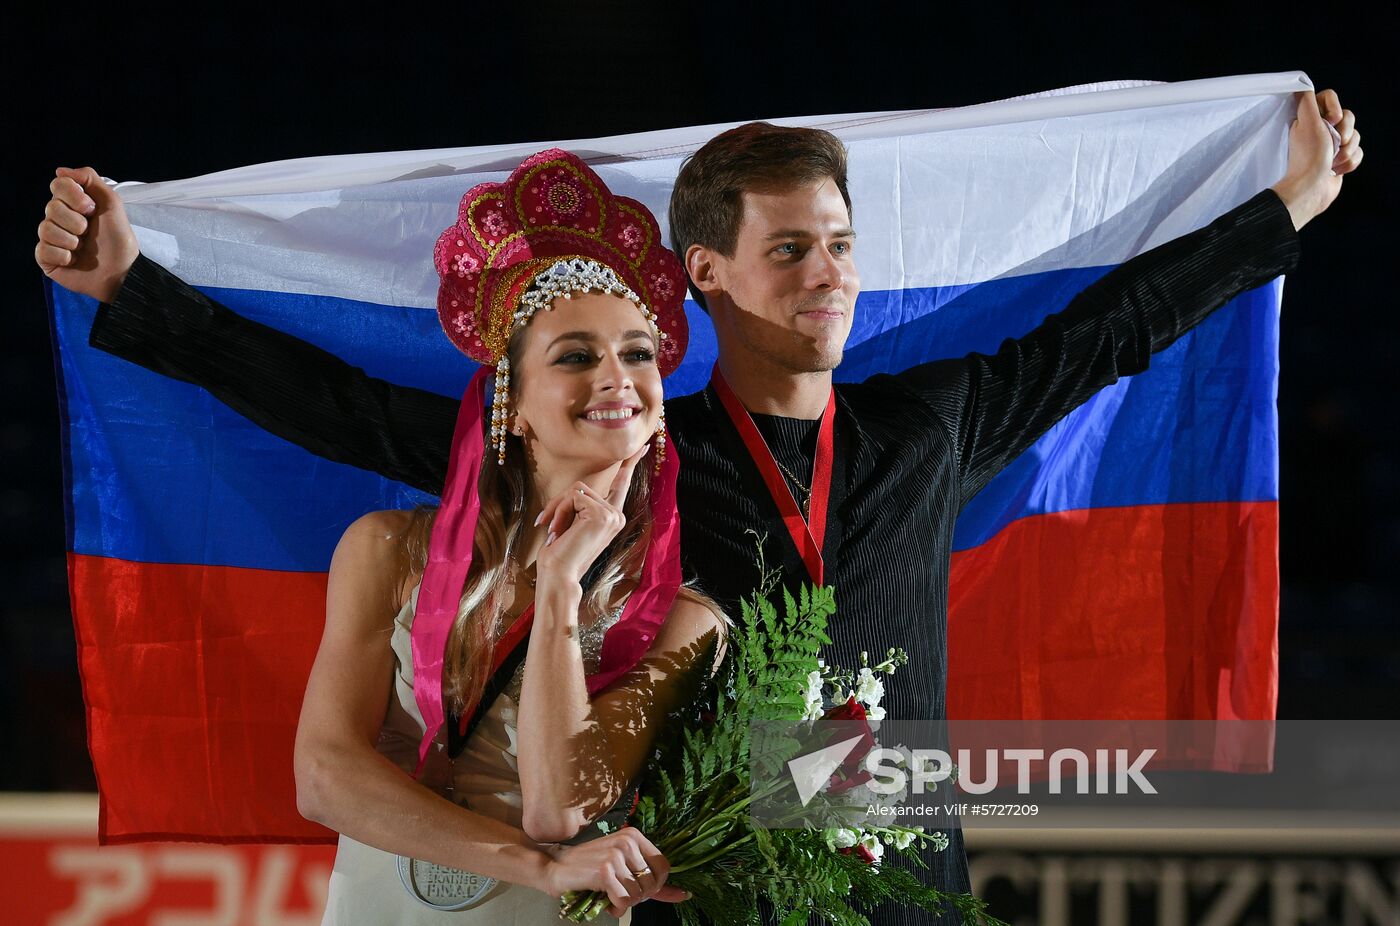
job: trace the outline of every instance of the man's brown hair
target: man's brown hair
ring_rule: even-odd
[[[670,199],[669,216],[670,232],[674,249],[684,263],[687,249],[696,243],[732,258],[735,252],[745,192],[780,192],[829,178],[835,182],[850,214],[851,202],[847,187],[847,154],[844,145],[829,132],[820,129],[776,126],[765,122],[753,122],[728,130],[710,140],[683,163]],[[702,308],[708,310],[703,295],[692,285],[692,292]]]

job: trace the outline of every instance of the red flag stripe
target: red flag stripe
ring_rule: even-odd
[[[1018,519],[984,545],[953,556],[950,585],[948,714],[955,719],[1047,718],[1182,719],[1273,719],[1277,695],[1278,510],[1276,502],[1230,502],[1087,509]],[[1101,692],[1116,693],[1106,704]]]
[[[87,709],[88,739],[103,799],[98,838],[105,844],[147,839],[197,839],[220,842],[330,842],[335,833],[302,818],[296,810],[292,752],[302,697],[324,623],[326,575],[214,566],[151,564],[69,554],[70,585]]]

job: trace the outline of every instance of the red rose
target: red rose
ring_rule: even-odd
[[[866,712],[863,706],[856,701],[853,694],[844,704],[838,705],[828,710],[824,715],[823,719],[845,721],[864,721],[866,717]]]
[[[868,781],[874,776],[861,766],[870,751],[875,745],[875,739],[869,728],[864,707],[851,696],[845,704],[839,705],[827,711],[822,719],[837,721],[858,721],[862,730],[861,739],[851,751],[838,769],[833,774],[827,790],[829,794],[840,794]],[[845,726],[833,731],[826,744],[831,745],[849,737],[851,731]]]
[[[857,844],[855,847],[845,847],[838,850],[841,854],[849,855],[854,854],[867,864],[873,865],[876,861],[874,855],[866,848],[862,845]]]

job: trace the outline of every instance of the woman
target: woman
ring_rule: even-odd
[[[296,744],[297,801],[303,814],[342,833],[326,909],[326,922],[557,923],[559,894],[568,889],[603,889],[616,916],[644,898],[680,899],[684,894],[665,888],[666,860],[634,829],[603,835],[591,823],[614,806],[643,765],[659,722],[682,702],[688,670],[715,642],[723,622],[707,599],[679,586],[674,453],[666,454],[661,378],[679,363],[685,342],[682,271],[644,206],[611,194],[586,164],[556,149],[528,158],[505,183],[477,186],[463,198],[459,219],[438,241],[439,311],[448,338],[483,366],[464,396],[442,507],[435,512],[371,512],[347,529],[330,568],[326,628],[306,691]],[[486,372],[496,372],[489,448],[483,430]],[[453,915],[427,909],[443,899],[471,904]],[[444,873],[410,859],[473,873]]]

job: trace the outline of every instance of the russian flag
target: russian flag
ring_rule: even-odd
[[[164,378],[86,346],[95,304],[51,285],[65,443],[70,583],[92,754],[102,799],[101,840],[323,841],[334,836],[296,813],[291,752],[300,702],[323,622],[326,566],[343,528],[362,512],[427,501],[419,491],[314,455],[268,434],[192,385]],[[958,524],[951,591],[949,708],[952,718],[1273,718],[1276,689],[1277,557],[1277,344],[1281,281],[1241,296],[1153,360],[1150,372],[1118,382],[1059,424],[974,499]],[[996,345],[1026,331],[1125,259],[1205,224],[1282,176],[1293,92],[1311,87],[1302,73],[1283,73],[1171,84],[1107,83],[958,109],[783,120],[828,128],[848,142],[863,294],[839,379],[847,381]],[[614,191],[643,200],[662,220],[681,159],[727,125],[617,137],[492,147],[318,158],[249,167],[182,181],[122,186],[143,253],[238,312],[314,343],[387,380],[458,396],[473,370],[438,331],[431,246],[468,186],[502,178],[528,153],[554,144],[584,155]],[[691,304],[692,350],[667,387],[676,396],[702,388],[716,353],[709,320]]]

